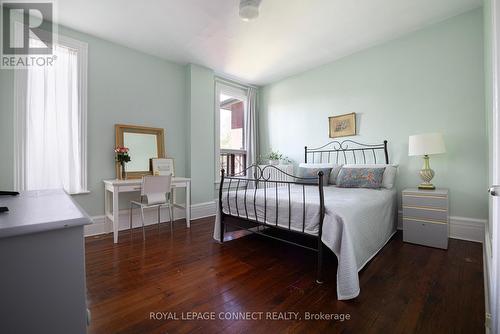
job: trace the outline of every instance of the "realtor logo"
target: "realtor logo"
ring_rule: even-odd
[[[53,2],[16,2],[12,1],[1,1],[2,18],[1,53],[1,68],[26,68],[32,66],[51,66],[54,60],[53,53],[54,34],[53,27]]]

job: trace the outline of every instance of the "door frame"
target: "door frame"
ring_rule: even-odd
[[[500,135],[499,111],[500,107],[500,6],[500,0],[491,0],[491,24],[492,80],[492,101],[491,134],[490,138],[491,142],[491,169],[492,185],[496,185],[500,184],[500,147],[499,143]],[[490,206],[491,231],[491,235],[485,238],[491,237],[491,256],[490,260],[491,268],[483,274],[490,276],[488,278],[490,284],[488,293],[491,318],[490,327],[490,333],[498,333],[500,329],[500,317],[498,313],[500,305],[500,266],[500,207],[499,198],[490,196],[489,200]],[[488,242],[485,242],[484,247],[488,247]]]

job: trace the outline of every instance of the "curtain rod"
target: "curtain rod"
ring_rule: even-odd
[[[234,86],[241,88],[247,88],[251,87],[252,88],[259,89],[259,87],[257,86],[252,85],[248,84],[244,84],[228,79],[217,76],[215,78],[216,83],[217,82],[219,82]]]

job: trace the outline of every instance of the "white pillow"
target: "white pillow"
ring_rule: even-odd
[[[384,168],[385,166],[385,170],[383,176],[382,186],[383,188],[392,189],[395,183],[398,165],[390,164],[346,164],[342,167],[349,168]]]
[[[336,184],[336,179],[339,173],[342,166],[341,164],[329,163],[301,163],[300,162],[299,167],[308,168],[331,168],[331,170],[328,183],[331,184]]]

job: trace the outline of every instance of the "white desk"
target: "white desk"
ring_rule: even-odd
[[[113,227],[113,231],[114,243],[118,243],[119,217],[119,193],[124,192],[139,192],[141,188],[142,179],[136,179],[122,180],[114,179],[112,180],[104,180],[105,192],[105,216],[112,221]],[[172,180],[174,207],[185,209],[186,224],[189,229],[190,225],[190,179],[182,177],[174,177]],[[178,188],[186,188],[185,197],[185,205],[176,204],[175,190]]]

